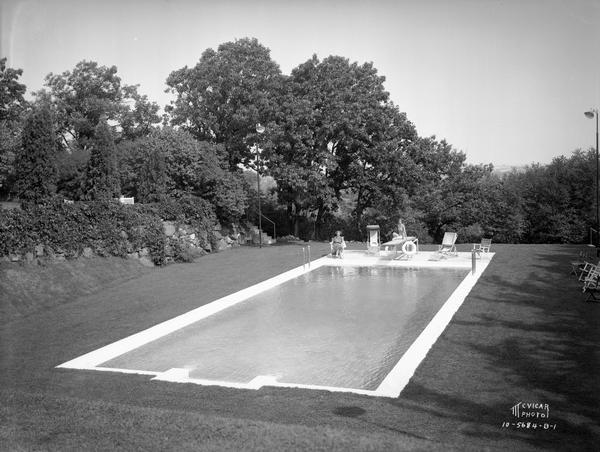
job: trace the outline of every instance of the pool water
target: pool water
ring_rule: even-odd
[[[100,367],[161,372],[174,368],[190,369],[189,378],[246,383],[258,376],[275,376],[279,382],[373,390],[377,387],[468,273],[465,269],[395,268],[389,267],[343,267],[323,266],[233,306],[104,363]]]

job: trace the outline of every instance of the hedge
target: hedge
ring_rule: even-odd
[[[166,259],[165,248],[167,241],[163,227],[163,220],[169,220],[187,224],[200,231],[205,231],[207,240],[213,241],[213,231],[216,219],[212,205],[205,200],[190,197],[177,200],[169,199],[157,204],[147,205],[124,205],[116,201],[95,201],[67,204],[61,199],[55,200],[39,205],[23,205],[23,209],[0,210],[0,255],[35,253],[36,246],[43,245],[46,254],[63,254],[68,258],[80,256],[86,247],[101,256],[115,255],[123,257],[134,251],[147,248],[154,263],[158,265],[164,264]]]

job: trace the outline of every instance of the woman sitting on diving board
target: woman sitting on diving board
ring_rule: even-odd
[[[392,234],[392,240],[382,244],[382,246],[393,246],[397,256],[398,252],[398,246],[402,246],[402,253],[394,259],[399,259],[405,257],[410,257],[417,252],[417,244],[416,246],[417,238],[415,237],[408,237],[406,231],[405,225],[403,224],[402,219],[399,219],[398,224],[398,232],[394,231]]]
[[[405,225],[403,224],[402,219],[399,219],[398,224],[398,232],[393,231],[392,236],[392,241],[396,241],[397,240],[401,241],[406,239],[407,236],[406,231]]]

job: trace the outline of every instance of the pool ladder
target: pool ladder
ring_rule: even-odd
[[[303,259],[303,269],[306,269],[307,265],[310,270],[311,258],[311,254],[310,245],[307,245],[302,247]]]

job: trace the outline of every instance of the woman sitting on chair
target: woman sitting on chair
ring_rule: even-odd
[[[338,230],[335,235],[332,239],[330,243],[331,247],[331,253],[332,257],[337,257],[342,258],[343,250],[346,246],[345,242],[340,230]]]

